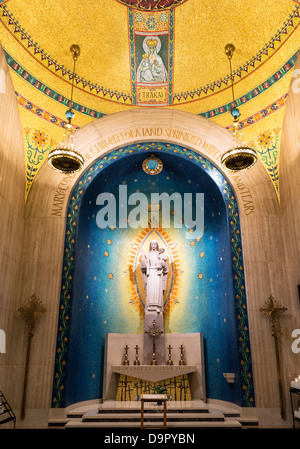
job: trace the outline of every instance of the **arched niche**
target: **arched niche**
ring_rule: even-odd
[[[243,258],[239,213],[236,198],[228,181],[210,161],[184,146],[161,142],[130,144],[112,151],[99,159],[79,178],[71,193],[67,211],[60,304],[53,389],[53,407],[65,407],[78,402],[97,399],[101,393],[104,366],[103,357],[106,333],[143,333],[144,294],[138,259],[140,248],[146,250],[150,240],[155,237],[167,251],[169,267],[168,283],[164,299],[165,332],[185,333],[202,332],[204,336],[207,379],[207,393],[210,398],[227,401],[250,407],[254,405],[254,394]],[[151,205],[151,194],[166,192],[170,197],[173,193],[182,197],[188,192],[195,206],[196,193],[203,193],[204,230],[202,237],[187,238],[190,229],[184,226],[174,230],[175,216],[169,227],[165,227],[150,214],[148,228],[131,228],[130,221],[121,229],[118,224],[129,197],[137,192],[143,193]],[[105,229],[98,229],[97,216],[100,209],[97,205],[97,196],[103,192],[116,198],[116,222],[110,222]],[[164,169],[159,175],[151,176],[142,170],[143,161],[152,154],[161,159]],[[234,384],[227,384],[224,373],[233,372],[236,376]],[[126,198],[120,194],[120,187],[126,186]],[[186,219],[184,212],[181,219]]]
[[[42,354],[49,362],[49,366],[53,367],[56,354],[57,324],[61,291],[61,275],[63,267],[63,260],[68,204],[72,198],[73,190],[82,176],[89,176],[89,171],[95,162],[129,145],[135,145],[139,143],[156,142],[178,145],[210,161],[228,181],[236,199],[239,213],[243,252],[245,281],[247,296],[249,327],[257,314],[258,304],[256,290],[260,281],[265,283],[266,278],[260,280],[261,270],[253,270],[253,265],[261,262],[263,255],[260,235],[263,226],[278,213],[278,206],[275,192],[261,163],[257,163],[251,170],[247,170],[236,175],[224,172],[220,162],[221,155],[231,146],[231,135],[228,131],[208,120],[192,114],[167,109],[157,110],[143,108],[116,114],[97,120],[78,131],[75,136],[75,147],[85,156],[85,167],[83,173],[67,176],[55,172],[45,163],[39,171],[28,198],[25,213],[25,228],[26,244],[23,250],[22,270],[23,276],[23,295],[29,295],[34,291],[42,297],[47,309],[47,331],[41,337],[41,345],[46,344],[49,349],[48,354]],[[44,380],[47,384],[51,395],[52,383],[48,381],[53,369],[49,367],[49,372]],[[257,358],[256,351],[252,352],[252,360]],[[253,239],[253,234],[258,235],[258,239]],[[255,330],[250,334],[256,338]],[[266,287],[267,295],[270,290]]]

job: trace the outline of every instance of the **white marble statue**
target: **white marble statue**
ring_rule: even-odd
[[[146,253],[143,252],[141,259],[141,268],[143,276],[144,287],[146,291],[146,303],[145,308],[149,311],[155,311],[159,313],[163,311],[163,293],[166,288],[168,268],[167,260],[167,256],[163,254],[165,250],[162,248],[160,249],[157,240],[151,240],[149,247],[149,251]]]

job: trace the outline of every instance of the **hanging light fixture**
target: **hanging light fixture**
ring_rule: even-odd
[[[73,72],[71,94],[70,107],[65,114],[68,122],[65,126],[65,133],[63,137],[63,142],[59,144],[57,148],[49,152],[48,157],[48,161],[51,167],[60,172],[65,173],[74,173],[79,171],[83,167],[84,161],[83,156],[78,152],[74,149],[73,138],[73,126],[71,122],[75,115],[72,109],[73,105],[73,93],[75,73],[75,68],[76,62],[80,54],[80,47],[77,45],[72,45],[70,48],[74,63]]]
[[[228,170],[234,172],[239,171],[250,168],[256,163],[257,159],[256,151],[253,149],[247,146],[243,139],[241,128],[239,121],[240,113],[239,109],[237,107],[234,95],[234,90],[232,69],[232,65],[231,61],[235,48],[233,44],[227,44],[225,47],[225,53],[229,61],[230,65],[231,82],[233,101],[231,111],[230,111],[233,118],[233,132],[232,136],[233,144],[231,148],[226,152],[222,155],[221,162],[224,167]]]

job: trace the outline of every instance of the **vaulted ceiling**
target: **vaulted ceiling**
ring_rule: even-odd
[[[232,60],[234,93],[240,111],[244,137],[257,151],[279,197],[279,170],[281,133],[287,96],[299,47],[300,2],[293,0],[265,0],[261,2],[249,0],[102,0],[97,2],[90,0],[32,0],[28,3],[21,0],[0,1],[0,41],[6,57],[15,89],[23,131],[26,185],[26,199],[39,168],[46,160],[48,152],[62,139],[66,120],[65,113],[70,105],[72,82],[74,83],[73,97],[75,116],[72,123],[79,128],[102,116],[134,108],[172,108],[201,115],[229,129],[232,122],[230,111],[232,96],[229,62],[224,49],[226,44],[233,43],[236,48]],[[73,80],[73,60],[69,49],[72,44],[81,46]],[[146,64],[155,57],[152,73]],[[151,56],[150,46],[156,50]],[[147,43],[148,35],[152,39]]]

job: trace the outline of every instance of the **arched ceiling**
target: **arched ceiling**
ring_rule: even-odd
[[[71,44],[79,44],[81,52],[77,62],[73,96],[75,115],[72,123],[79,128],[102,116],[134,108],[152,107],[171,108],[201,115],[229,129],[231,125],[230,105],[232,98],[229,63],[224,50],[226,44],[233,43],[236,48],[232,61],[235,97],[239,106],[245,140],[255,147],[279,197],[279,161],[281,132],[287,95],[299,46],[300,2],[293,0],[265,0],[261,2],[254,0],[116,0],[91,1],[32,0],[25,5],[23,0],[0,1],[0,42],[5,53],[14,85],[23,129],[26,179],[26,198],[40,166],[46,159],[47,153],[63,138],[63,129],[66,122],[65,113],[69,106],[72,83],[73,61],[70,51]],[[150,46],[143,41],[150,35],[156,46],[157,71],[148,72],[145,66],[142,79],[139,74],[140,61],[149,62]],[[161,72],[161,60],[166,72]]]

